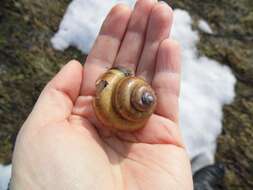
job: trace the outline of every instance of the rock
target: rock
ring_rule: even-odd
[[[225,172],[223,164],[216,164],[208,166],[207,166],[201,169],[195,173],[193,177],[194,185],[194,190],[215,190],[222,189],[222,186]]]

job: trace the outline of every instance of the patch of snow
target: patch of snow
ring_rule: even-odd
[[[6,166],[0,165],[0,190],[7,190],[11,175],[11,165]]]
[[[222,120],[223,114],[222,109],[223,105],[231,103],[235,95],[234,87],[236,81],[229,67],[221,64],[204,56],[198,57],[198,54],[196,46],[199,40],[198,32],[192,30],[191,26],[192,22],[190,15],[186,11],[180,10],[175,10],[174,15],[174,25],[172,31],[172,37],[181,43],[182,49],[182,79],[180,101],[180,124],[186,146],[192,160],[193,172],[204,166],[214,163],[214,156],[216,149],[216,140],[222,129]]]
[[[214,32],[212,30],[206,21],[202,20],[199,20],[198,25],[198,27],[200,30],[209,34],[212,34]]]
[[[180,10],[175,10],[174,15],[174,23],[172,33],[172,37],[180,42],[182,49],[182,92],[180,98],[180,124],[182,131],[184,140],[192,162],[193,172],[203,166],[214,163],[214,156],[216,148],[216,140],[222,129],[222,108],[224,104],[229,104],[235,95],[234,88],[235,82],[235,78],[228,67],[208,58],[204,56],[198,57],[196,45],[199,40],[198,33],[191,28],[192,20],[190,16],[186,11]],[[84,53],[88,53],[97,35],[102,22],[112,6],[118,2],[117,0],[109,0],[105,4],[103,0],[73,0],[70,4],[60,25],[59,30],[52,39],[52,44],[56,49],[63,50],[70,46],[76,47]],[[209,32],[208,24],[199,23],[203,29]],[[134,4],[134,0],[121,0],[131,6]]]
[[[104,0],[73,0],[69,5],[61,23],[60,24],[60,28],[56,34],[51,40],[54,48],[58,50],[64,50],[70,46],[76,47],[84,53],[88,53],[92,46],[98,33],[101,26],[105,17],[112,7],[118,3],[124,3],[130,6],[134,6],[135,0],[106,0],[106,4]]]

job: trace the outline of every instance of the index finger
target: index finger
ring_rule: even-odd
[[[120,45],[125,33],[131,13],[131,10],[127,6],[122,4],[118,4],[112,9],[105,20],[103,24],[100,32],[90,53],[87,58],[86,62],[84,66],[84,78],[81,91],[81,95],[94,95],[95,91],[95,83],[98,77],[112,66],[118,52]]]

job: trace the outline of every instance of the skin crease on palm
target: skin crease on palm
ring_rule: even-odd
[[[180,49],[178,44],[168,37],[172,22],[172,9],[165,3],[159,3],[155,0],[139,0],[133,11],[125,5],[118,5],[113,8],[105,20],[98,37],[83,67],[78,61],[71,61],[63,67],[59,73],[46,85],[32,111],[19,132],[13,156],[13,167],[11,185],[11,190],[53,190],[57,189],[66,190],[146,190],[193,190],[190,162],[182,141],[178,124],[178,100],[180,85]],[[96,79],[110,68],[116,66],[122,66],[132,69],[138,77],[142,77],[150,83],[156,92],[158,100],[156,110],[144,128],[133,133],[119,132],[111,132],[96,120],[92,107],[92,100],[94,95]]]

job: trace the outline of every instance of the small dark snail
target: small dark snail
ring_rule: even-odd
[[[134,76],[130,71],[124,68],[114,68],[109,70],[98,79],[96,83],[96,95],[93,102],[93,107],[95,111],[96,116],[100,122],[104,125],[113,129],[128,131],[133,131],[142,128],[152,114],[155,108],[156,104],[156,98],[155,93],[151,86],[142,79]]]

